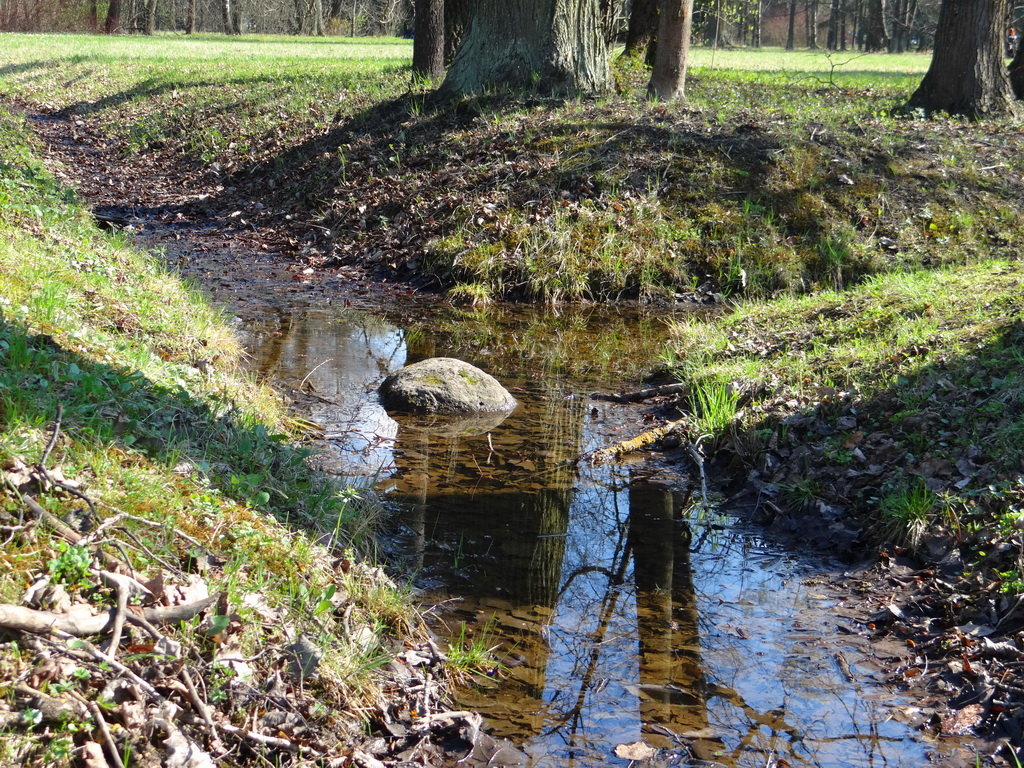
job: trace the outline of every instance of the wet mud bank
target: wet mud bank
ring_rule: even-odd
[[[384,547],[395,571],[410,578],[447,646],[491,650],[497,663],[473,671],[456,704],[481,713],[490,732],[514,741],[536,766],[631,764],[869,766],[972,765],[971,722],[952,723],[940,734],[940,701],[901,696],[915,680],[902,674],[916,651],[904,642],[880,643],[872,636],[886,616],[898,618],[897,584],[921,577],[901,562],[882,574],[803,554],[744,518],[742,507],[694,505],[686,455],[663,454],[654,463],[636,455],[604,467],[576,463],[578,456],[647,428],[646,408],[590,401],[589,392],[618,390],[654,357],[662,337],[665,314],[586,308],[549,314],[519,307],[496,307],[483,314],[442,306],[401,286],[379,285],[356,271],[307,272],[267,244],[281,241],[245,225],[245,216],[199,216],[186,200],[137,198],[126,204],[115,164],[93,173],[106,156],[98,149],[91,161],[77,154],[73,179],[110,223],[165,251],[169,263],[193,278],[233,314],[256,369],[279,384],[305,416],[322,427],[320,464],[328,471],[363,479],[396,511]],[[401,365],[438,354],[459,357],[487,370],[511,388],[522,406],[501,423],[469,425],[389,416],[375,399],[375,385]]]

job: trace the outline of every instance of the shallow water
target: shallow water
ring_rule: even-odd
[[[330,306],[292,292],[282,304],[263,299],[242,313],[244,337],[259,371],[311,393],[310,417],[326,428],[325,467],[375,484],[400,510],[388,548],[398,569],[410,575],[449,642],[492,645],[507,669],[493,680],[479,675],[458,703],[481,712],[495,733],[515,739],[540,767],[628,765],[612,754],[617,745],[641,740],[670,750],[665,760],[678,765],[907,766],[957,764],[956,743],[932,743],[894,718],[906,704],[875,679],[882,676],[840,633],[827,596],[815,585],[828,564],[796,556],[721,511],[692,509],[684,459],[652,468],[639,461],[598,468],[572,462],[580,454],[637,432],[639,410],[589,400],[589,391],[614,390],[652,358],[664,331],[664,316],[598,312],[547,315],[521,310],[477,314],[413,305],[380,313]],[[505,420],[431,423],[389,416],[378,404],[373,390],[389,371],[434,354],[456,356],[482,366],[512,389],[521,406]]]

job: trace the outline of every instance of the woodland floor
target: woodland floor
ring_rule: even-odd
[[[993,583],[964,579],[964,564],[948,534],[929,539],[927,553],[912,553],[900,546],[882,548],[878,564],[852,571],[831,589],[840,600],[840,614],[858,629],[880,669],[887,671],[891,683],[914,693],[920,704],[903,712],[908,721],[938,734],[978,738],[977,745],[997,764],[1010,764],[1004,745],[1020,745],[1024,691],[1016,682],[1024,657],[1017,640],[1024,616],[1018,614],[1020,600],[1002,604]],[[74,113],[36,114],[30,120],[45,142],[61,180],[81,192],[104,225],[146,227],[146,221],[157,223],[164,236],[181,240],[196,261],[205,253],[260,254],[264,270],[288,273],[299,291],[311,272],[344,283],[348,294],[386,300],[423,284],[415,270],[416,246],[394,246],[384,265],[377,258],[323,257],[309,228],[267,214],[253,194],[258,178],[232,188],[221,176],[157,151],[125,157],[117,140]],[[814,540],[830,539],[839,553],[857,559],[872,554],[856,544],[864,530],[857,524],[834,525],[821,505],[789,506],[757,504],[763,522],[781,532],[814,529]],[[814,419],[791,419],[790,443],[780,449],[783,460],[807,462],[806,452],[821,450],[826,440],[815,431]],[[375,193],[413,226],[419,218],[405,191],[380,188]],[[250,281],[254,275],[237,264],[216,263],[201,268],[213,281]],[[651,406],[663,419],[679,415],[671,397]],[[783,417],[786,407],[780,405],[774,416]],[[719,457],[727,463],[730,448]]]

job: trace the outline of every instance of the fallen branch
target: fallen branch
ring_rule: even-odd
[[[0,604],[0,628],[39,634],[62,633],[76,637],[101,634],[116,620],[116,608],[104,614],[57,613],[32,609],[13,604]],[[176,606],[148,608],[142,610],[141,618],[152,624],[175,623],[193,618],[215,602],[220,595],[214,595],[195,602]],[[129,622],[136,623],[137,616],[130,608],[125,615]]]
[[[685,384],[671,384],[634,391],[614,394],[596,393],[591,394],[591,399],[595,400],[621,403],[638,402],[661,396],[676,395],[684,395],[689,393],[689,386]]]
[[[645,432],[633,438],[619,442],[607,447],[593,451],[580,457],[592,464],[596,464],[614,461],[624,455],[641,449],[651,445],[662,439],[675,429],[683,426],[686,422],[685,418],[670,422],[662,426]]]

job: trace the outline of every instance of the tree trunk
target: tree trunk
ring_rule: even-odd
[[[429,78],[440,78],[444,73],[444,0],[415,0],[415,26],[412,65],[412,69],[415,74]]]
[[[786,50],[795,50],[795,24],[797,8],[797,0],[790,0],[789,9],[787,39],[785,47]]]
[[[908,108],[936,112],[941,111],[975,118],[1007,115],[1016,111],[1009,76],[1003,62],[1002,52],[1004,28],[1007,11],[1007,0],[943,0],[937,25],[933,55],[929,69],[918,88],[907,103]]]
[[[886,0],[868,0],[867,15],[867,21],[865,33],[864,46],[864,51],[879,51],[887,49],[890,35],[886,23]]]
[[[618,0],[600,0],[600,10],[601,24],[606,44],[609,45],[613,43],[618,33],[617,25],[618,7],[619,3]]]
[[[221,0],[221,5],[223,25],[225,34],[229,35],[233,34],[231,7],[231,0]]]
[[[188,0],[185,29],[186,35],[191,35],[196,33],[197,29],[197,6],[198,0]]]
[[[493,89],[535,89],[541,92],[563,95],[576,95],[602,92],[608,88],[610,77],[607,60],[607,51],[600,24],[598,0],[480,0],[476,13],[443,83],[441,91],[451,96],[478,94]]]
[[[107,34],[114,34],[121,31],[121,0],[110,0],[104,25],[104,29]]]
[[[444,60],[445,66],[452,61],[463,38],[470,25],[476,6],[474,0],[444,0],[444,45],[445,49]]]
[[[848,35],[847,24],[847,13],[846,0],[840,0],[841,5],[840,24],[840,34],[839,51],[847,51],[847,39]]]
[[[658,24],[658,0],[633,0],[627,27],[625,45],[623,56],[629,57],[638,56],[642,52],[648,66],[653,64],[656,47]]]
[[[1012,90],[1017,99],[1024,99],[1024,44],[1018,44],[1013,58],[1009,66],[1009,72],[1008,72]]]
[[[147,35],[153,35],[156,30],[157,8],[157,0],[148,0],[146,12],[145,33]]]
[[[648,97],[664,101],[682,100],[684,96],[685,84],[692,24],[693,0],[662,0],[659,11],[658,42],[654,65],[648,88]]]
[[[308,34],[315,36],[325,36],[324,13],[323,0],[310,0],[308,11]]]
[[[840,0],[831,0],[826,46],[829,51],[836,51],[839,47],[839,27],[840,5]]]
[[[807,22],[806,26],[807,42],[807,47],[812,50],[818,49],[817,34],[817,20],[818,0],[810,0],[807,5]]]
[[[88,8],[88,22],[90,30],[94,32],[99,29],[99,17],[98,0],[90,0]]]

